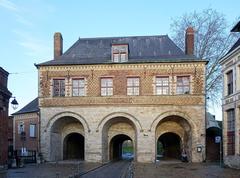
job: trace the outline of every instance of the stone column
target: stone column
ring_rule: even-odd
[[[155,131],[146,131],[144,130],[143,132],[139,132],[137,135],[137,161],[140,162],[155,162]]]

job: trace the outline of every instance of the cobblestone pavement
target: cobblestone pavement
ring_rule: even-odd
[[[76,163],[61,163],[55,164],[55,163],[35,164],[27,165],[26,164],[24,168],[10,169],[7,172],[7,174],[8,178],[67,178],[70,176],[68,175],[73,175],[77,173],[77,172],[82,173],[100,166],[102,165],[98,163],[86,163],[82,162],[78,164]]]
[[[216,163],[176,163],[166,164],[168,163],[160,164],[155,164],[151,163],[147,164],[141,163],[134,163],[134,178],[240,178],[240,170],[231,169],[229,168],[222,168]]]
[[[126,177],[124,176],[127,170],[130,165],[131,162],[126,160],[124,161],[118,161],[104,166],[88,173],[80,177],[85,178],[119,178]]]

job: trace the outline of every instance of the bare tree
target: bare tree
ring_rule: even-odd
[[[175,42],[180,48],[184,50],[185,44],[185,34],[182,32],[185,32],[186,28],[190,26],[194,28],[195,32],[195,47],[194,52],[195,56],[199,58],[209,60],[206,70],[206,87],[207,97],[210,98],[210,101],[215,104],[219,103],[221,98],[222,84],[221,69],[219,64],[219,60],[223,57],[233,44],[236,40],[236,35],[230,33],[230,28],[234,25],[228,26],[228,25],[224,15],[212,9],[206,9],[201,12],[194,12],[186,14],[178,18],[174,19],[171,25],[172,37]]]

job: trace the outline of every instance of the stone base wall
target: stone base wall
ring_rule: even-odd
[[[74,133],[79,127],[79,133],[83,133],[85,140],[85,160],[91,162],[102,162],[110,156],[103,153],[108,153],[108,144],[104,143],[106,136],[113,137],[117,133],[125,134],[132,138],[135,145],[135,159],[139,162],[155,162],[156,156],[156,141],[159,136],[159,134],[164,133],[164,128],[159,124],[162,121],[167,117],[172,116],[176,116],[185,121],[183,122],[172,122],[161,125],[167,127],[165,131],[172,131],[171,127],[178,128],[181,137],[184,139],[183,130],[189,139],[188,143],[190,145],[188,149],[190,161],[195,162],[202,162],[205,158],[205,108],[203,105],[193,106],[179,106],[163,105],[159,106],[108,106],[70,107],[41,107],[41,151],[46,161],[54,161],[53,153],[56,149],[61,150],[62,144],[50,144],[54,134],[59,134],[59,137],[66,136],[67,128],[74,128]],[[53,129],[55,123],[63,118],[66,120],[62,123],[65,127],[64,131]],[[71,120],[73,118],[81,123],[81,127],[74,126],[67,122],[67,120]],[[202,147],[202,152],[197,152],[197,147]],[[115,120],[118,118],[123,118],[116,123]],[[108,130],[104,130],[106,125],[108,125]],[[60,142],[64,138],[57,138]]]

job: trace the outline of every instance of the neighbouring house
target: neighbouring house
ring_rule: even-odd
[[[40,64],[36,64],[39,75],[39,103],[41,122],[41,151],[45,160],[50,161],[69,159],[80,159],[93,162],[106,162],[116,159],[122,158],[122,146],[125,141],[132,143],[133,147],[134,160],[140,162],[155,162],[159,151],[164,152],[162,159],[180,159],[181,153],[184,149],[190,161],[199,163],[205,159],[205,71],[206,60],[194,57],[194,30],[190,26],[186,31],[186,45],[185,54],[167,35],[157,36],[109,37],[97,38],[80,38],[63,54],[63,41],[61,33],[54,33],[54,59]]]
[[[6,167],[7,166],[8,156],[8,123],[9,119],[8,112],[9,100],[12,94],[11,93],[7,88],[8,78],[9,73],[6,71],[1,67],[0,68],[0,176],[2,175],[1,173],[1,169]]]
[[[38,98],[36,98],[18,111],[12,114],[13,118],[13,148],[16,154],[19,156],[25,157],[25,162],[36,162],[36,154],[39,153],[39,134],[40,130],[39,125],[40,122],[39,115]]]
[[[224,159],[224,163],[231,167],[240,168],[240,37],[237,41],[222,59],[221,58],[220,64],[222,65],[223,83],[224,88],[223,93],[223,102],[222,106],[223,114],[223,137]],[[231,31],[232,32],[240,32],[240,23],[239,21]]]

